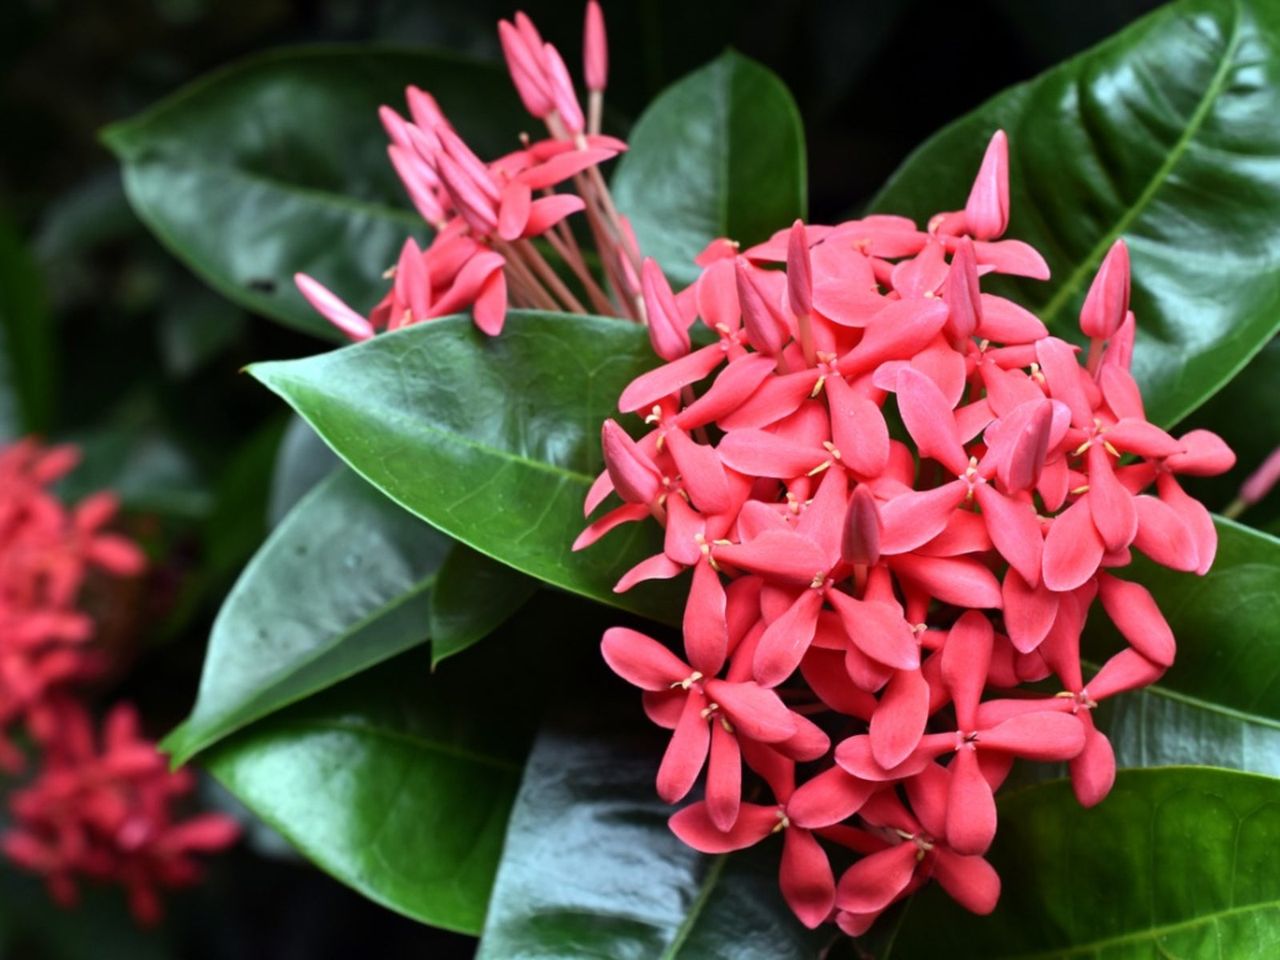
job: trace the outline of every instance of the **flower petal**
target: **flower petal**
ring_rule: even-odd
[[[918,849],[914,843],[904,842],[864,857],[846,871],[837,885],[835,902],[840,909],[856,913],[874,913],[889,905],[909,884],[916,870]]]
[[[673,833],[688,846],[705,854],[721,854],[748,848],[769,836],[780,822],[778,807],[743,803],[738,817],[731,830],[721,831],[711,818],[705,801],[699,801],[683,808],[670,817],[668,823]]]
[[[961,855],[979,855],[985,853],[995,836],[997,821],[996,809],[992,788],[980,771],[976,750],[965,748],[958,751],[950,767],[951,779],[946,822],[946,840],[952,850]]]
[[[827,920],[833,908],[835,899],[835,880],[827,855],[809,831],[793,827],[784,831],[783,850],[779,874],[780,889],[791,910],[806,927],[814,929]]]
[[[1166,667],[1172,665],[1176,652],[1176,642],[1171,630],[1149,591],[1140,584],[1119,579],[1108,574],[1099,575],[1099,597],[1106,612],[1133,649],[1158,665]]]
[[[667,648],[654,639],[629,628],[615,627],[604,631],[601,647],[605,661],[616,674],[644,691],[666,691],[691,675],[692,669]]]
[[[929,714],[930,694],[929,684],[918,670],[897,670],[890,680],[870,721],[869,729],[872,751],[877,763],[888,770],[903,762],[917,747],[924,733]]]

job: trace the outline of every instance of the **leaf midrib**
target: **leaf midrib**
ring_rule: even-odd
[[[697,895],[684,920],[677,930],[671,943],[661,955],[660,960],[677,960],[680,951],[691,934],[697,921],[705,909],[711,895],[719,881],[728,859],[727,853],[714,858],[702,880]]]
[[[1182,921],[1066,947],[1028,953],[1005,955],[994,960],[1057,960],[1094,952],[1108,947],[1151,940],[1176,932],[1216,922],[1228,917],[1238,916],[1261,911],[1280,909],[1280,898],[1213,912]]]
[[[463,748],[419,735],[351,720],[310,720],[299,718],[282,718],[272,722],[268,735],[273,736],[282,731],[336,732],[381,739],[388,742],[411,747],[416,751],[445,757],[517,775],[521,773],[523,768],[521,764],[508,759]]]
[[[1222,58],[1201,99],[1178,140],[1133,204],[1128,207],[1109,232],[1099,239],[1046,304],[1040,314],[1045,325],[1051,327],[1058,313],[1083,287],[1084,282],[1113,244],[1146,208],[1164,185],[1198,133],[1223,90],[1241,42],[1241,11],[1239,0],[1231,4],[1233,17],[1230,36],[1223,50]]]

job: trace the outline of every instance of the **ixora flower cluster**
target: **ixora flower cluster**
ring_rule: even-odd
[[[874,216],[832,227],[796,225],[750,250],[717,240],[700,256],[700,279],[675,296],[652,261],[643,264],[643,292],[653,343],[666,364],[637,378],[621,395],[620,411],[644,417],[645,433],[635,441],[613,421],[603,424],[606,470],[589,493],[588,515],[614,492],[624,503],[591,524],[574,545],[582,549],[622,523],[653,518],[665,527],[664,549],[624,575],[616,588],[693,571],[683,622],[683,657],[635,630],[615,627],[603,636],[603,657],[617,674],[642,689],[647,716],[673,733],[657,774],[657,793],[670,804],[685,799],[706,769],[704,797],[674,813],[669,825],[686,844],[710,854],[742,849],[782,832],[780,886],[794,913],[811,928],[832,919],[850,935],[865,932],[883,910],[933,878],[963,906],[982,914],[996,907],[1001,881],[984,857],[998,828],[994,795],[1016,758],[1066,762],[1080,803],[1100,803],[1114,783],[1115,754],[1091,718],[1098,701],[1154,682],[1174,662],[1175,639],[1147,589],[1116,575],[1136,549],[1169,568],[1206,573],[1215,555],[1216,535],[1209,513],[1180,487],[1177,477],[1227,471],[1235,456],[1217,436],[1200,430],[1175,438],[1147,421],[1130,365],[1135,333],[1126,246],[1116,242],[1091,285],[1079,321],[1089,345],[1084,361],[1027,309],[979,289],[988,272],[1047,280],[1048,267],[1032,247],[1002,237],[1008,221],[1007,142],[995,134],[964,209],[934,216],[923,231],[904,217]],[[1128,644],[1088,678],[1080,658],[1080,634],[1096,598]],[[862,855],[836,880],[829,847]],[[698,318],[717,338],[694,350],[688,330]],[[1052,682],[1057,694],[1018,689],[1040,681]],[[744,784],[744,764],[761,782]]]
[[[591,523],[573,546],[582,550],[623,523],[654,519],[665,528],[664,550],[624,574],[616,589],[693,571],[683,622],[684,657],[630,628],[605,633],[605,661],[641,690],[649,718],[674,732],[657,774],[657,793],[670,804],[686,799],[706,769],[704,796],[671,817],[671,829],[692,847],[710,854],[742,849],[782,832],[780,888],[797,916],[810,927],[831,920],[853,935],[932,877],[971,911],[993,910],[1001,882],[984,857],[997,830],[994,796],[1016,758],[1068,762],[1079,801],[1098,804],[1114,782],[1115,755],[1091,715],[1100,700],[1152,683],[1174,662],[1175,639],[1147,590],[1115,575],[1136,549],[1176,570],[1207,572],[1217,540],[1210,514],[1180,487],[1177,475],[1214,475],[1231,468],[1235,456],[1217,436],[1200,430],[1175,438],[1147,421],[1130,365],[1135,336],[1126,245],[1118,241],[1103,262],[1081,310],[1086,358],[1019,304],[979,289],[987,273],[1048,279],[1048,265],[1030,245],[1003,237],[1009,215],[1007,138],[995,134],[963,210],[935,215],[923,230],[905,217],[873,216],[832,227],[796,224],[755,248],[717,239],[699,256],[700,279],[676,295],[615,208],[597,166],[626,148],[598,132],[606,64],[602,15],[594,0],[586,7],[586,120],[562,59],[521,13],[498,29],[511,76],[525,105],[551,135],[486,165],[463,144],[429,94],[409,88],[411,122],[383,107],[391,160],[418,210],[438,232],[425,252],[407,240],[384,299],[365,317],[304,274],[297,284],[313,305],[354,340],[470,307],[481,330],[497,335],[510,305],[584,312],[583,304],[530,241],[537,236],[560,257],[594,311],[643,321],[664,365],[639,377],[622,392],[619,410],[642,417],[647,428],[637,441],[612,420],[602,426],[606,470],[588,493],[588,517],[613,493],[624,503]],[[1095,598],[1129,643],[1086,681],[1078,647]],[[565,218],[583,211],[599,255],[604,284],[597,283]],[[861,855],[837,881],[827,853],[836,847]],[[699,319],[712,342],[697,348],[689,330]],[[1020,689],[1042,681],[1057,684],[1057,695]]]
[[[77,877],[124,884],[137,920],[150,924],[161,916],[157,887],[189,885],[200,876],[192,852],[218,850],[235,841],[236,823],[219,815],[203,815],[178,823],[173,806],[192,792],[194,784],[189,772],[171,773],[154,744],[140,737],[135,710],[125,703],[114,708],[104,722],[100,745],[95,743],[93,717],[76,696],[76,686],[100,676],[109,663],[92,644],[94,621],[80,606],[85,583],[92,571],[115,577],[136,576],[144,567],[144,555],[133,542],[104,530],[116,513],[116,498],[104,492],[90,496],[68,511],[48,487],[75,467],[79,455],[71,446],[44,448],[27,439],[0,450],[0,766],[13,775],[25,768],[25,757],[12,738],[19,726],[42,757],[35,779],[10,796],[11,822],[0,843],[10,861],[43,876],[55,901],[70,906],[77,900]]]
[[[477,327],[490,336],[501,332],[508,306],[580,313],[593,312],[642,320],[638,275],[641,259],[631,226],[617,211],[598,165],[627,150],[623,142],[599,133],[608,66],[603,17],[595,0],[587,5],[584,34],[584,71],[589,103],[585,117],[563,58],[522,12],[499,24],[499,37],[514,85],[527,111],[546,126],[548,138],[524,143],[522,148],[486,164],[459,137],[431,94],[411,86],[406,93],[411,121],[384,105],[379,114],[390,141],[388,155],[413,204],[436,233],[426,250],[407,238],[397,262],[387,271],[393,285],[367,316],[360,314],[310,276],[297,274],[297,287],[315,309],[353,340],[471,309]],[[599,257],[605,285],[599,284],[565,218],[583,212]],[[547,261],[532,239],[537,238],[553,251],[576,279],[581,299]],[[560,186],[571,186],[575,193],[556,192]]]

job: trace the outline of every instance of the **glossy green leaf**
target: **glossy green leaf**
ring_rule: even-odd
[[[643,253],[656,259],[674,283],[690,283],[700,272],[692,260],[710,240],[726,236],[747,244],[761,241],[807,213],[807,182],[804,132],[796,105],[785,85],[767,68],[730,50],[713,62],[681,80],[662,93],[641,116],[629,136],[630,150],[622,157],[611,187],[619,210],[630,218]]]
[[[1008,235],[1032,243],[1045,255],[1054,276],[1049,283],[1026,281],[1003,286],[1059,332],[1071,334],[1091,278],[1114,240],[1123,236],[1130,246],[1133,270],[1132,302],[1140,332],[1133,365],[1153,420],[1168,425],[1180,420],[1228,381],[1280,327],[1280,233],[1273,228],[1280,211],[1280,99],[1280,6],[1255,0],[1185,0],[1165,6],[1092,50],[996,97],[930,139],[911,156],[872,203],[873,210],[910,215],[922,222],[934,212],[962,208],[987,140],[997,127],[1010,134],[1012,215]]]
[[[268,500],[267,513],[268,524],[275,527],[302,497],[333,471],[340,461],[304,420],[295,416],[290,419],[277,451]]]
[[[668,620],[678,619],[680,589],[672,584],[647,584],[619,596],[611,588],[623,571],[661,548],[655,524],[629,524],[584,552],[568,550],[583,526],[583,499],[602,466],[598,437],[602,420],[616,413],[616,401],[625,385],[654,363],[647,335],[639,326],[615,319],[517,311],[510,314],[502,337],[490,339],[476,331],[468,317],[453,317],[405,328],[343,349],[301,360],[255,364],[249,372],[289,402],[348,464],[401,505],[472,548],[536,578],[592,598]]]
[[[54,399],[55,331],[50,315],[40,272],[23,242],[6,218],[0,217],[0,442],[29,433],[47,431],[51,425]]]
[[[409,203],[390,164],[376,110],[385,102],[404,113],[403,90],[411,83],[431,90],[457,127],[483,156],[497,155],[516,146],[516,133],[528,124],[506,77],[497,67],[439,53],[370,47],[317,47],[273,51],[213,73],[134,118],[108,128],[103,137],[124,165],[125,185],[136,212],[169,249],[222,294],[253,311],[334,340],[341,337],[295,292],[293,273],[309,272],[361,310],[372,307],[387,289],[382,275],[409,234],[424,237],[425,227]]]
[[[515,614],[536,591],[537,581],[460,543],[455,543],[446,556],[436,576],[429,603],[429,622],[433,668],[446,658],[461,652],[485,637]]]
[[[262,546],[228,596],[214,624],[197,699],[190,717],[162,745],[180,762],[244,726],[426,640],[429,590],[448,545],[447,539],[409,515],[350,471],[341,468],[300,501]]]
[[[410,654],[278,714],[217,745],[206,757],[207,767],[221,783],[318,866],[382,905],[424,922],[472,934],[480,930],[535,714],[506,661],[458,658],[432,677],[426,657]]]
[[[1219,550],[1213,567],[1205,577],[1171,571],[1140,557],[1121,576],[1141,582],[1150,588],[1178,641],[1177,661],[1159,682],[1141,693],[1120,696],[1105,705],[1098,722],[1112,740],[1121,766],[1184,763],[1209,764],[1280,776],[1280,675],[1270,666],[1280,661],[1280,539],[1219,518]],[[1124,644],[1101,610],[1093,611],[1084,648],[1090,658],[1098,663]]]
[[[709,858],[683,845],[665,825],[671,810],[654,795],[654,778],[663,745],[649,733],[638,735],[619,728],[606,711],[592,713],[589,721],[544,727],[531,753],[512,816],[477,960],[551,960],[568,956],[632,960],[794,960],[822,957],[835,936],[830,930],[808,931],[791,915],[776,889],[780,839],[769,839],[758,851]]]
[[[1280,871],[1275,870],[1275,849],[1280,840],[1280,780],[1215,769],[1174,767],[1122,772],[1108,800],[1092,810],[1081,809],[1065,781],[1036,786],[1009,793],[1000,801],[1000,830],[989,858],[1002,877],[1003,893],[997,911],[988,918],[974,917],[931,887],[907,908],[892,948],[878,960],[941,956],[960,960],[1242,960],[1280,955]]]

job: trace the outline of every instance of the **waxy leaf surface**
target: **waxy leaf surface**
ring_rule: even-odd
[[[631,219],[643,254],[656,259],[674,284],[690,283],[701,272],[692,260],[711,239],[726,236],[746,244],[759,242],[807,213],[807,181],[804,133],[796,105],[785,85],[768,69],[730,50],[716,60],[674,84],[655,99],[629,134],[630,151],[622,157],[612,185],[618,209]]]
[[[1164,7],[1091,50],[997,96],[928,140],[904,164],[872,203],[873,210],[926,218],[936,211],[961,209],[991,132],[1003,127],[1010,137],[1012,215],[1008,235],[1029,242],[1045,255],[1054,276],[1046,283],[1027,281],[1007,284],[1019,302],[1036,311],[1057,333],[1072,333],[1092,276],[1115,239],[1124,238],[1130,247],[1133,273],[1132,302],[1140,332],[1133,364],[1152,420],[1167,426],[1181,419],[1227,382],[1280,327],[1280,182],[1280,10],[1274,3],[1245,0],[1185,0]]]
[[[387,139],[376,116],[379,105],[388,103],[404,115],[404,87],[413,83],[431,91],[462,134],[483,157],[494,157],[518,146],[517,133],[529,124],[505,75],[498,67],[439,53],[375,47],[315,47],[272,51],[216,72],[179,91],[142,114],[108,128],[103,138],[123,164],[127,195],[141,218],[171,251],[230,300],[297,328],[336,340],[342,337],[297,294],[292,278],[297,271],[310,273],[362,312],[372,307],[388,287],[381,273],[394,262],[407,235],[425,238],[428,229],[409,203],[386,154]]]
[[[1064,780],[1014,791],[1000,800],[1000,830],[989,858],[1004,881],[1001,901],[994,914],[984,919],[966,912],[933,887],[909,904],[892,947],[877,960],[941,956],[962,960],[1209,960],[1271,957],[1280,952],[1280,871],[1275,870],[1275,849],[1280,840],[1280,780],[1211,768],[1170,767],[1121,772],[1111,795],[1097,808],[1082,809]]]
[[[537,581],[458,542],[450,550],[437,572],[429,602],[429,619],[433,665],[464,650],[485,637],[516,613],[537,588]]]
[[[328,447],[302,418],[294,416],[290,420],[281,439],[272,475],[267,510],[268,525],[274,526],[284,519],[295,504],[328,475],[340,462]]]
[[[760,850],[717,857],[704,856],[681,844],[665,824],[673,809],[656,798],[653,783],[661,748],[660,738],[625,732],[596,712],[587,723],[548,726],[541,731],[529,759],[514,810],[478,954],[479,960],[551,960],[568,956],[636,960],[794,960],[819,957],[835,937],[831,930],[807,931],[790,913],[776,889],[780,838],[767,840]]]
[[[674,583],[644,585],[620,596],[612,592],[613,583],[634,563],[661,550],[657,524],[630,524],[588,549],[574,554],[568,548],[585,524],[582,507],[587,490],[602,466],[599,437],[602,420],[616,413],[617,397],[632,378],[656,365],[646,333],[635,324],[615,319],[517,311],[509,314],[503,336],[491,340],[475,330],[469,317],[452,317],[413,326],[347,348],[301,360],[255,364],[249,371],[293,406],[349,465],[399,504],[470,547],[531,576],[597,600],[670,621],[678,618],[682,600]]]
[[[449,547],[448,539],[404,511],[351,471],[341,467],[303,498],[265,541],[228,596],[213,626],[199,691],[192,714],[162,745],[181,762],[241,727],[426,640],[428,635],[429,593],[436,571]]]
[[[508,696],[492,697],[500,673],[483,660],[453,661],[432,677],[426,657],[409,654],[280,713],[221,743],[205,757],[209,771],[229,790],[321,868],[382,905],[423,922],[468,933],[479,933],[531,730],[532,710],[520,700],[517,682],[502,685]],[[475,709],[480,695],[488,698],[484,709]]]

